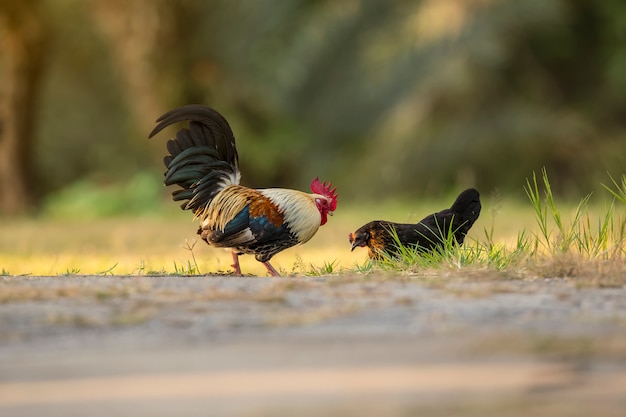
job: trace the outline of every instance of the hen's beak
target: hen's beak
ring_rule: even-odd
[[[350,233],[349,236],[349,241],[352,245],[351,246],[351,251],[358,247],[363,246],[362,241],[362,239],[359,239],[357,234],[353,233]]]

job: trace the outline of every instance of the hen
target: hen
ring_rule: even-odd
[[[460,194],[451,207],[425,217],[416,224],[403,224],[380,220],[371,221],[349,235],[349,240],[353,249],[367,246],[370,259],[380,259],[384,253],[391,255],[397,254],[398,248],[392,232],[393,230],[397,234],[398,240],[404,247],[415,247],[421,252],[431,251],[440,246],[449,239],[451,232],[457,244],[462,244],[466,235],[479,216],[481,209],[481,205],[478,191],[474,189],[467,189]]]
[[[290,189],[271,188],[267,189],[253,189],[240,185],[240,173],[234,135],[229,125],[222,115],[212,108],[199,105],[188,105],[167,112],[157,120],[157,125],[150,134],[150,139],[166,127],[176,122],[187,121],[189,127],[180,129],[174,138],[167,142],[168,155],[164,159],[166,168],[164,184],[169,185],[177,184],[180,188],[172,192],[173,201],[183,201],[182,210],[191,210],[201,222],[198,233],[209,245],[232,249],[233,267],[236,274],[241,274],[238,256],[242,254],[253,254],[259,262],[263,263],[272,276],[280,276],[269,261],[277,253],[292,246],[309,241],[333,213],[337,204],[336,188],[331,189],[331,183],[321,182],[316,178],[311,183],[312,194]]]

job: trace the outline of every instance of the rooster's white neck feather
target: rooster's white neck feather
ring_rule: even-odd
[[[321,221],[321,215],[316,205],[315,200],[316,195],[288,189],[273,188],[271,189],[258,190],[266,197],[272,201],[280,210],[283,214],[290,231],[296,235],[300,243],[304,243],[310,240],[315,234],[319,228]]]

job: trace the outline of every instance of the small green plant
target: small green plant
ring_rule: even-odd
[[[354,269],[356,272],[363,273],[369,273],[373,270],[374,264],[370,259],[367,259],[363,264],[355,263],[355,265]]]
[[[495,242],[493,238],[493,224],[490,229],[484,228],[485,240],[476,242],[468,248],[474,252],[475,263],[484,264],[499,271],[516,265],[528,257],[533,251],[533,243],[524,230],[522,230],[518,233],[515,246],[512,249],[501,243]],[[468,247],[467,243],[464,247]]]
[[[70,276],[77,275],[80,273],[80,269],[78,268],[67,268],[65,272],[60,274],[62,276]]]
[[[0,270],[0,276],[9,276],[10,274],[5,268],[2,268],[1,272]]]
[[[143,259],[141,259],[137,268],[137,273],[138,275],[142,275],[144,272],[146,268],[145,260]]]
[[[310,268],[307,274],[313,276],[329,275],[334,273],[336,268],[339,263],[337,260],[333,260],[332,262],[324,261],[323,265],[319,267],[312,264],[311,263]]]
[[[614,210],[614,205],[612,201],[607,209],[604,217],[599,219],[595,228],[591,223],[589,214],[587,213],[578,237],[577,238],[577,250],[587,258],[593,258],[602,257],[606,255],[610,255],[611,249],[615,247],[612,241],[612,236],[615,235],[615,224],[613,220]],[[617,235],[624,236],[623,230]],[[617,246],[621,246],[620,242],[614,242]],[[625,225],[622,222],[621,227]]]
[[[194,272],[189,272],[189,274],[201,274],[200,270],[197,263],[193,249],[194,249],[196,244],[197,244],[198,239],[194,239],[191,243],[187,240],[185,241],[186,245],[185,244],[184,249],[189,250],[191,254],[193,265],[193,267],[189,261],[188,262],[188,270]]]
[[[531,244],[525,230],[520,231],[517,236],[516,245],[512,250],[502,243],[495,242],[494,237],[494,231],[496,220],[501,208],[501,195],[495,191],[492,196],[492,202],[490,210],[491,216],[491,222],[490,226],[483,229],[485,239],[481,241],[477,241],[470,247],[466,242],[465,247],[469,247],[474,254],[475,263],[484,264],[499,271],[503,270],[515,264],[530,253]]]
[[[118,263],[115,263],[115,264],[108,268],[108,269],[98,272],[97,275],[113,275],[113,270],[117,267]]]
[[[198,275],[199,273],[197,269],[197,266],[190,261],[188,259],[185,266],[185,263],[183,263],[179,266],[176,262],[176,261],[173,262],[174,268],[174,274],[177,275]]]
[[[301,256],[298,254],[295,255],[295,260],[292,266],[292,273],[295,274],[299,271],[306,274],[305,269],[305,263]]]
[[[618,200],[625,204],[626,204],[626,175],[622,175],[620,183],[617,182],[613,177],[609,175],[615,189],[612,188],[604,184],[601,185],[606,189]]]

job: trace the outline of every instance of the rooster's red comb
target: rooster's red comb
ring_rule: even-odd
[[[331,199],[331,208],[333,211],[336,209],[337,201],[337,196],[338,196],[336,187],[331,189],[332,185],[332,182],[328,182],[328,185],[325,180],[324,182],[320,182],[318,176],[311,182],[311,189],[313,193],[323,195]]]

